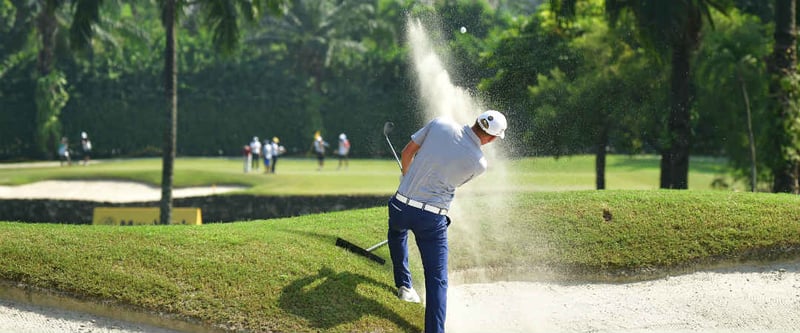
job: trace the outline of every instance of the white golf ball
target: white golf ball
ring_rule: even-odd
[[[466,27],[463,26],[460,28],[460,32],[463,34],[467,32],[467,31]]]

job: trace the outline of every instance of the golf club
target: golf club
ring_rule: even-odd
[[[385,259],[382,258],[370,252],[388,243],[388,240],[384,240],[377,244],[369,248],[365,249],[362,248],[341,238],[337,238],[335,246],[341,247],[351,252],[365,257],[382,265],[385,264]]]
[[[402,170],[402,164],[388,136],[388,134],[392,131],[394,127],[394,123],[392,122],[386,122],[384,126],[383,133],[390,148],[401,170]]]
[[[341,238],[337,238],[336,245],[337,246],[344,248],[351,252],[364,256],[383,265],[385,260],[372,253],[372,251],[387,244],[389,240],[384,240],[368,248],[364,249]],[[384,135],[402,172],[402,165],[390,140],[387,135],[392,131],[394,125],[392,122],[386,122],[384,126]],[[451,222],[450,218],[446,216],[448,227]]]
[[[372,251],[388,243],[388,240],[384,240],[366,249],[360,247],[341,238],[337,238],[336,245],[356,254],[363,256],[382,265],[385,264],[385,260],[382,258],[372,253]],[[394,123],[390,122],[386,122],[384,125],[383,132],[385,138],[402,172],[402,164],[388,136],[388,134],[394,129]]]

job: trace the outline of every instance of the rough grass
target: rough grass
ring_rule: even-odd
[[[172,314],[204,324],[236,330],[296,332],[323,331],[414,331],[421,327],[422,308],[418,305],[399,302],[394,297],[389,268],[361,258],[334,246],[336,236],[372,241],[385,234],[385,226],[380,224],[380,210],[362,210],[289,219],[195,226],[151,226],[119,227],[0,223],[0,278],[34,287],[63,292],[83,298],[110,301],[152,311]]]

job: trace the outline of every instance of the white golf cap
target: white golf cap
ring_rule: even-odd
[[[339,136],[340,141],[341,140],[345,140],[346,139],[346,135],[343,133],[342,132]]]
[[[86,139],[88,136],[86,132],[84,131],[81,132],[81,137],[82,139]]]
[[[488,134],[499,137],[503,139],[505,135],[505,131],[507,128],[507,121],[504,115],[497,111],[493,110],[488,110],[478,116],[477,121],[480,127]]]

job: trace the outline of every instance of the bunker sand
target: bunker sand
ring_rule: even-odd
[[[0,199],[46,199],[69,200],[79,200],[105,202],[127,202],[160,201],[162,188],[136,182],[116,181],[76,181],[48,180],[17,186],[0,186]],[[236,186],[198,186],[200,187],[173,188],[173,198],[214,195],[244,189],[246,187]]]

